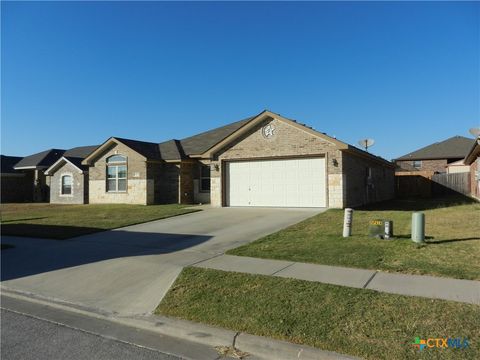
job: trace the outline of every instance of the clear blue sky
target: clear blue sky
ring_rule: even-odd
[[[377,143],[371,151],[388,159],[402,155],[419,147],[457,134],[467,136],[469,127],[479,126],[480,118],[480,24],[480,2],[371,2],[259,3],[67,2],[2,2],[1,27],[1,95],[2,154],[25,155],[53,147],[64,148],[101,143],[111,135],[156,142],[189,136],[257,113],[266,108],[305,123],[353,144],[363,137],[373,137]]]

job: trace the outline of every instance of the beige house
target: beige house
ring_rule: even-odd
[[[215,206],[329,207],[338,208],[361,205],[394,198],[394,167],[392,163],[308,127],[269,111],[265,111],[255,116],[181,140],[172,140],[158,144],[113,137],[107,140],[82,161],[82,165],[87,166],[89,175],[89,203],[120,203],[143,204],[170,203],[210,203]]]

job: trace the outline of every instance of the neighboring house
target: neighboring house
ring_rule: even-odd
[[[89,203],[120,203],[143,204],[168,203],[210,203],[214,206],[329,207],[338,208],[360,205],[390,199],[394,196],[394,164],[308,127],[269,111],[264,111],[255,116],[181,140],[171,140],[158,144],[115,137],[111,137],[83,160],[82,164],[89,167]]]
[[[15,164],[22,160],[22,157],[10,156],[1,155],[0,163],[1,167],[0,179],[1,185],[1,203],[33,201],[33,189],[31,185],[33,181],[31,177],[32,174],[24,171],[14,169]]]
[[[476,198],[480,200],[480,137],[477,138],[472,147],[471,147],[464,160],[465,164],[470,166],[470,177],[471,195]]]
[[[63,156],[83,159],[88,153],[94,150],[97,146],[87,146],[83,147],[77,147],[69,150],[57,149],[50,149],[31,155],[25,157],[15,164],[14,169],[26,173],[31,181],[29,185],[31,188],[33,193],[32,200],[35,202],[48,202],[50,198],[50,183],[51,177],[46,175],[45,171],[55,163]]]
[[[462,173],[469,172],[470,170],[470,166],[465,164],[464,161],[464,159],[450,163],[446,166],[446,172],[449,174],[458,173]]]
[[[447,171],[446,166],[463,159],[471,147],[472,145],[472,139],[460,136],[455,136],[446,140],[429,145],[413,152],[409,153],[394,160],[397,167],[397,171],[429,171],[442,173]]]

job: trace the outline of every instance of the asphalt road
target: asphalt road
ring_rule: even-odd
[[[47,321],[5,310],[1,310],[1,360],[15,359],[30,360],[40,360],[44,359],[53,360],[58,359],[67,360],[72,359],[79,360],[83,359],[87,360],[100,359],[104,360],[135,359],[175,360],[181,358],[163,353],[158,351],[111,339]]]

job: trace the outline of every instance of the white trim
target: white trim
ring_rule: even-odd
[[[45,166],[25,166],[21,167],[14,167],[15,170],[19,170],[34,169],[43,169],[47,167]]]
[[[49,173],[62,161],[66,161],[64,162],[68,163],[77,169],[78,169],[80,174],[84,173],[82,172],[84,171],[70,161],[65,157],[63,157],[63,156],[59,159],[53,164],[45,171],[45,175],[54,175]]]

